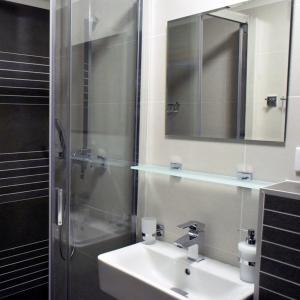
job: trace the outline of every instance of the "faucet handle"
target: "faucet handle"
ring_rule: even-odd
[[[187,222],[179,225],[176,227],[183,229],[189,228],[190,230],[195,231],[201,232],[204,231],[205,225],[206,224],[196,221],[189,221]]]

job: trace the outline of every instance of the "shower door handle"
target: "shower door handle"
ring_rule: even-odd
[[[56,191],[56,202],[57,212],[56,216],[57,218],[57,224],[58,226],[62,226],[63,224],[63,189],[61,188],[57,188]]]

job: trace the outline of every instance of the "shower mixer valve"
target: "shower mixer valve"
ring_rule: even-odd
[[[93,158],[92,151],[92,150],[87,148],[84,148],[77,150],[73,153],[72,157],[72,161],[73,163],[81,166],[81,178],[84,178],[84,174],[87,167],[93,168],[97,168],[106,169],[106,159],[104,156],[98,155],[94,157]]]

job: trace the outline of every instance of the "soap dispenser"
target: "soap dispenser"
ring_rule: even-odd
[[[253,229],[248,229],[247,232],[247,237],[245,241],[239,242],[238,247],[239,252],[240,256],[240,279],[246,282],[250,283],[254,283],[255,277],[256,252],[256,247],[255,230]]]

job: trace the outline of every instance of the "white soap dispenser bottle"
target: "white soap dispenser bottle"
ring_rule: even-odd
[[[256,252],[256,247],[255,230],[253,229],[248,229],[248,234],[246,240],[242,242],[239,242],[238,247],[239,252],[240,256],[240,279],[246,282],[250,283],[254,283],[255,277]]]

